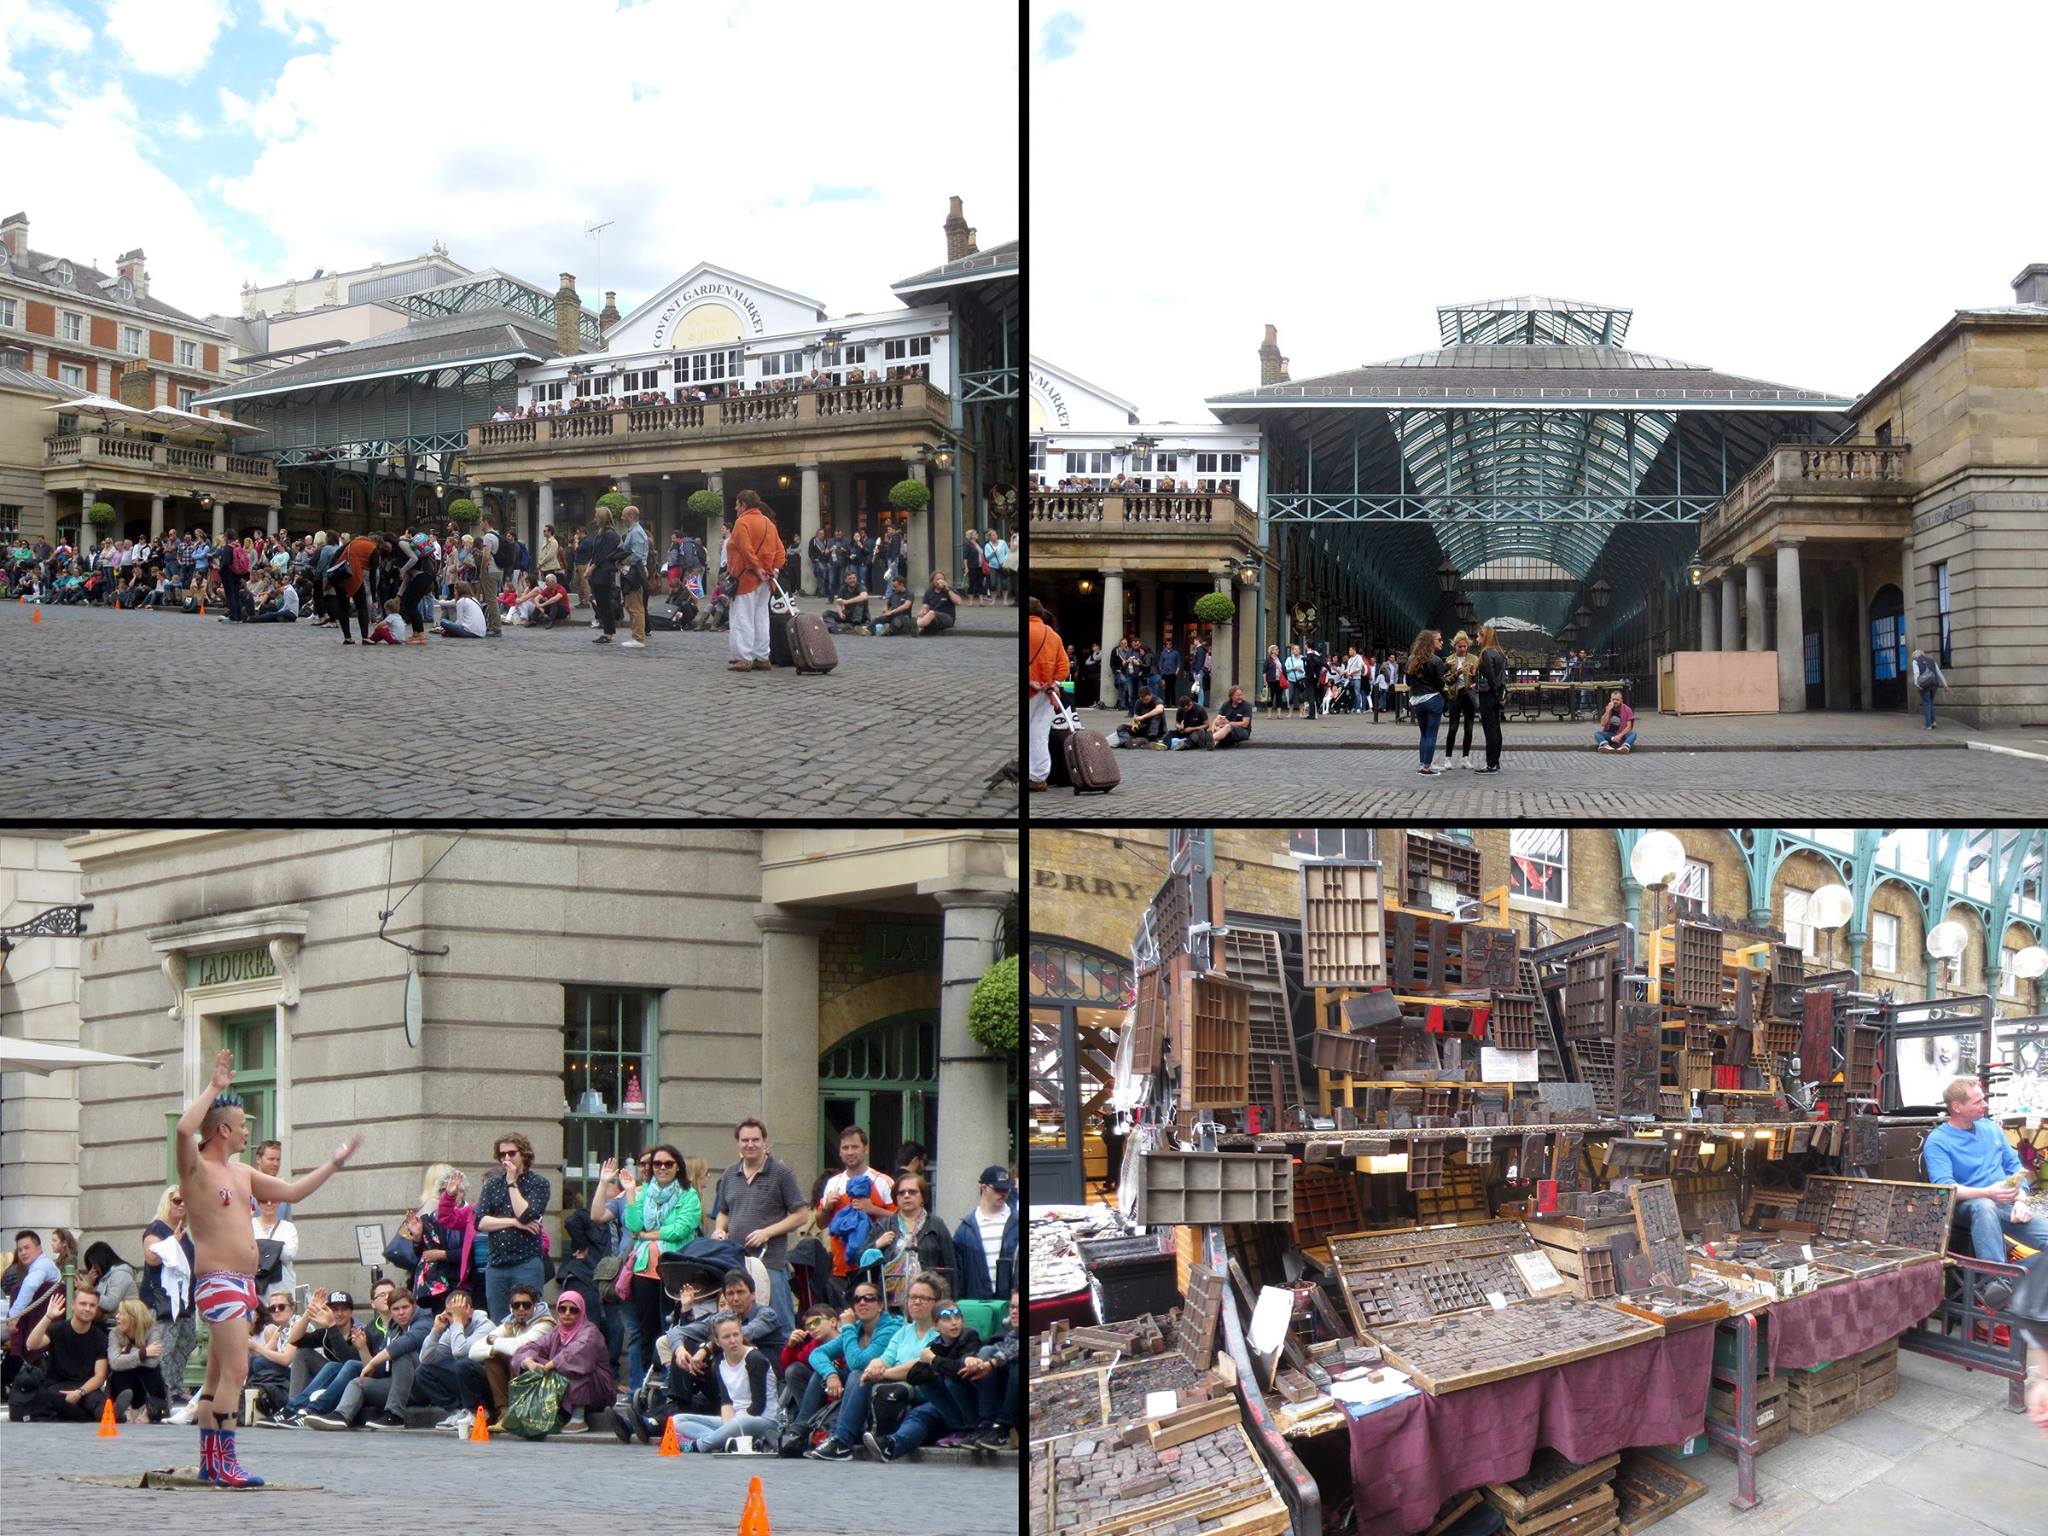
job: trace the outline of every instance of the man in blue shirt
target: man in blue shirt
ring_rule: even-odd
[[[2036,1211],[2026,1223],[2011,1220],[2018,1189],[2004,1181],[2021,1168],[2016,1152],[1990,1113],[1981,1082],[1973,1077],[1959,1077],[1948,1083],[1943,1095],[1949,1118],[1928,1135],[1922,1153],[1929,1182],[1955,1186],[1959,1214],[1968,1219],[1977,1258],[2005,1262],[2007,1236],[2036,1250],[2048,1249],[2048,1216]]]
[[[1164,641],[1157,658],[1157,669],[1160,681],[1159,694],[1161,701],[1170,709],[1177,703],[1177,692],[1182,659],[1170,635]]]

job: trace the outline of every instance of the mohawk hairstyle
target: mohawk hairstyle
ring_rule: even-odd
[[[211,1108],[216,1109],[224,1109],[230,1107],[243,1107],[243,1102],[240,1096],[232,1091],[223,1091],[214,1098]]]
[[[244,1107],[241,1097],[233,1091],[224,1091],[215,1096],[203,1121],[199,1135],[196,1139],[203,1144],[218,1125],[217,1116],[219,1112],[232,1107]]]

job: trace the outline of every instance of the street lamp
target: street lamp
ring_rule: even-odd
[[[2011,965],[2012,973],[2021,980],[2034,980],[2048,972],[2048,950],[2039,945],[2030,945],[2020,950],[2014,955]]]
[[[1595,581],[1589,589],[1592,606],[1596,611],[1603,610],[1607,607],[1611,594],[1611,585],[1602,577]]]
[[[1467,593],[1459,592],[1456,602],[1456,610],[1461,624],[1468,625],[1472,623],[1476,615],[1476,609]]]
[[[1458,567],[1452,562],[1446,553],[1436,572],[1440,592],[1447,595],[1455,591],[1458,585],[1460,574]]]
[[[1630,873],[1638,883],[1652,892],[1651,932],[1656,932],[1662,928],[1661,900],[1663,890],[1677,880],[1684,870],[1686,854],[1682,842],[1672,833],[1660,830],[1648,832],[1638,839],[1629,856]]]
[[[1845,925],[1852,915],[1854,903],[1853,895],[1847,886],[1836,883],[1822,887],[1814,892],[1808,902],[1808,922],[1816,930],[1832,933]],[[1832,938],[1830,936],[1827,959],[1832,963]]]
[[[1686,572],[1689,583],[1695,587],[1702,585],[1707,576],[1708,568],[1704,562],[1696,558],[1686,567]]]

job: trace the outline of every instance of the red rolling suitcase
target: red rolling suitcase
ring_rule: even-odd
[[[1066,770],[1075,794],[1090,792],[1107,793],[1120,783],[1120,769],[1108,740],[1101,732],[1083,727],[1063,702],[1055,697],[1055,725],[1069,732],[1063,746]]]

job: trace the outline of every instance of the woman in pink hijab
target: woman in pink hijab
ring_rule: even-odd
[[[562,1404],[571,1412],[563,1434],[588,1433],[587,1410],[612,1406],[616,1389],[611,1371],[608,1346],[601,1328],[586,1319],[584,1299],[575,1291],[561,1291],[554,1306],[555,1329],[519,1349],[511,1361],[514,1375],[529,1368],[562,1373],[568,1385]]]

